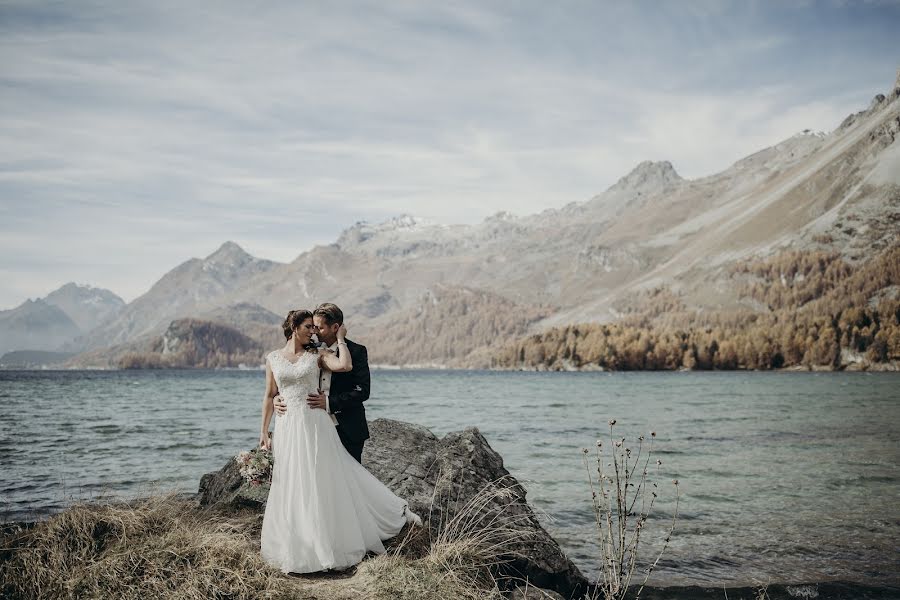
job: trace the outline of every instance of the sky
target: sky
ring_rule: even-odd
[[[501,210],[522,216],[590,199],[644,160],[669,160],[684,178],[697,178],[721,171],[738,159],[804,130],[831,131],[849,114],[866,108],[874,94],[888,92],[900,67],[898,2],[726,1],[582,2],[508,1],[436,2],[172,2],[164,1],[0,2],[0,310],[43,295],[70,281],[108,288],[130,302],[181,261],[210,254],[230,239],[255,256],[287,263],[317,244],[329,244],[357,221],[379,222],[407,213],[439,223],[476,223]]]

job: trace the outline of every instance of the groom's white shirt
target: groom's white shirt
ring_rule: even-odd
[[[331,370],[325,369],[320,369],[319,384],[319,389],[326,395],[326,404],[325,409],[336,426],[338,422],[336,416],[330,411],[329,396],[332,374]],[[338,346],[337,342],[328,347],[328,350],[335,352]]]

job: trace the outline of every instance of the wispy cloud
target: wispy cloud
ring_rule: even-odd
[[[286,262],[314,244],[327,243],[358,219],[379,220],[407,211],[440,222],[474,222],[502,209],[524,214],[585,199],[607,187],[642,159],[669,159],[687,178],[712,174],[747,154],[804,129],[829,130],[891,80],[896,66],[892,24],[900,21],[897,4],[687,2],[683,3],[350,3],[97,3],[4,2],[0,10],[0,266],[0,306],[11,306],[72,279],[108,287],[130,300],[182,259],[207,254],[228,238],[265,257]]]

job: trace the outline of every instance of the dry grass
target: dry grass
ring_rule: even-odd
[[[79,504],[30,529],[5,539],[0,554],[0,579],[4,596],[12,598],[115,598],[136,599],[174,597],[187,599],[228,598],[238,599],[295,597],[297,585],[265,565],[260,558],[254,538],[258,519],[254,514],[228,518],[198,511],[191,502],[176,499],[173,495],[163,495],[130,504]]]
[[[434,529],[416,531],[417,537],[409,538],[386,554],[360,565],[359,574],[371,586],[369,598],[415,598],[424,600],[454,598],[473,600],[503,598],[500,588],[504,578],[499,575],[500,567],[518,554],[517,546],[531,535],[527,515],[505,510],[513,492],[501,480],[487,485],[472,499],[459,507],[447,498],[433,502],[429,517]]]
[[[306,576],[285,575],[265,564],[259,556],[259,534],[262,516],[254,513],[223,514],[198,509],[194,503],[167,494],[127,504],[79,504],[24,531],[4,537],[0,550],[0,597],[15,599],[36,598],[117,598],[130,599],[167,598],[204,599],[299,598],[324,600],[367,599],[483,599],[502,598],[496,578],[498,555],[512,553],[511,546],[524,537],[517,518],[487,508],[508,491],[491,485],[434,531],[420,528],[409,530],[389,544],[387,553],[363,561],[354,572]]]

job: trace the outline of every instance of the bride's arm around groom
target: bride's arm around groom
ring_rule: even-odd
[[[336,353],[329,350],[324,350],[321,355],[319,364],[320,368],[327,369],[333,373],[345,373],[353,370],[353,366],[352,353],[347,350],[346,334],[348,329],[342,323],[337,334],[337,344],[338,352]]]

